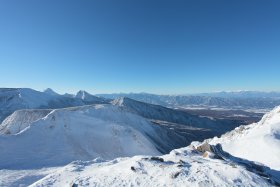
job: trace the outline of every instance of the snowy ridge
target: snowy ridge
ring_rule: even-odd
[[[15,111],[12,115],[8,116],[2,123],[0,126],[0,134],[16,134],[20,132],[26,128],[32,123],[44,117],[52,111],[47,109],[43,110],[34,110],[30,109],[28,110],[19,110]]]
[[[101,98],[87,94],[84,99],[71,97],[60,95],[56,93],[52,90],[48,89],[43,92],[40,92],[32,89],[26,88],[0,88],[0,122],[5,119],[8,115],[12,114],[14,111],[22,109],[50,109],[70,107],[92,104],[109,103],[106,99]]]
[[[235,128],[237,121],[221,120],[214,120],[197,116],[181,111],[168,108],[158,105],[150,104],[138,101],[125,97],[121,97],[116,99],[111,102],[112,104],[126,109],[134,113],[149,119],[156,120],[165,121],[173,123],[176,123],[188,126],[199,128],[204,128],[212,131],[213,135],[220,135],[226,132]]]
[[[270,183],[260,176],[251,172],[240,166],[231,164],[223,160],[204,157],[199,153],[189,147],[181,149],[175,150],[168,154],[160,157],[142,156],[137,156],[130,158],[120,158],[107,162],[100,160],[95,160],[87,162],[82,162],[80,161],[74,162],[34,183],[31,185],[32,187],[47,186],[71,186],[75,185],[82,186],[271,186]]]
[[[265,115],[260,122],[252,124],[247,126],[243,126],[239,127],[232,131],[224,135],[220,138],[214,138],[207,141],[211,144],[215,144],[219,143],[222,144],[223,148],[230,153],[235,156],[262,163],[274,169],[280,170],[280,105],[273,110]]]
[[[160,154],[152,142],[147,135],[157,138],[160,141],[165,142],[157,134],[151,123],[145,119],[113,105],[92,105],[90,106],[76,107],[64,109],[57,109],[50,112],[46,115],[37,111],[33,115],[35,116],[27,118],[17,116],[30,111],[22,111],[16,112],[5,121],[6,126],[3,131],[7,133],[7,129],[16,134],[12,135],[0,135],[0,148],[1,152],[0,157],[0,168],[33,168],[45,166],[53,166],[62,165],[78,159],[87,160],[99,157],[106,159],[111,159],[123,156],[131,156],[139,154]],[[21,125],[18,131],[19,122]]]
[[[114,102],[115,105],[109,104],[89,105],[69,108],[50,110],[21,110],[15,112],[5,120],[0,126],[0,141],[3,154],[0,154],[0,166],[12,168],[18,165],[25,167],[54,166],[68,163],[76,159],[86,160],[101,157],[105,159],[111,159],[122,156],[131,156],[139,154],[165,154],[176,148],[183,147],[187,145],[194,140],[201,141],[214,135],[225,131],[232,126],[222,128],[216,133],[217,125],[226,125],[221,121],[214,121],[207,118],[202,118],[178,111],[155,105],[148,104],[140,102],[127,98],[123,98],[118,102]],[[107,142],[109,146],[102,146],[98,142]],[[33,155],[36,151],[41,151],[44,153]],[[28,150],[23,147],[30,146]],[[15,156],[10,158],[11,153]],[[30,157],[35,159],[29,161]]]
[[[130,158],[118,158],[111,161],[105,161],[101,159],[96,159],[92,161],[76,161],[49,174],[37,181],[34,181],[31,186],[35,187],[42,186],[121,186],[280,186],[280,172],[277,168],[278,160],[274,160],[276,165],[272,165],[266,164],[267,166],[251,161],[249,154],[242,157],[236,157],[236,155],[231,155],[233,150],[243,150],[244,147],[249,148],[256,144],[258,145],[256,149],[251,149],[254,155],[260,155],[264,156],[263,152],[268,153],[265,158],[269,160],[274,156],[273,149],[280,150],[277,141],[279,141],[280,107],[277,107],[271,112],[265,115],[259,123],[252,124],[247,128],[238,128],[231,132],[226,134],[220,138],[216,138],[208,140],[202,143],[195,142],[191,145],[187,147],[171,151],[169,154],[161,156],[137,156]],[[265,140],[269,143],[276,143],[274,147],[266,143],[259,145],[258,139]],[[246,143],[235,145],[240,139]],[[227,147],[228,152],[224,151],[222,146]],[[233,142],[233,146],[227,146],[229,142]]]

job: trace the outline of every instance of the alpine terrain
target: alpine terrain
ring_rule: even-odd
[[[238,127],[218,138],[209,139],[202,142],[194,142],[184,148],[176,149],[165,155],[161,155],[157,149],[154,142],[150,140],[148,134],[163,141],[145,118],[136,115],[114,105],[94,105],[64,109],[53,110],[44,117],[37,114],[33,119],[23,119],[24,123],[29,121],[30,125],[23,125],[23,130],[15,131],[13,127],[14,121],[10,118],[10,125],[5,119],[5,131],[11,130],[10,134],[1,134],[1,161],[0,180],[3,186],[17,186],[21,185],[40,186],[176,186],[280,186],[280,158],[279,154],[280,138],[280,106],[265,115],[260,122],[245,126]],[[61,166],[72,159],[77,159],[66,166]],[[91,155],[96,158],[90,161],[86,161]],[[48,145],[41,139],[48,139]],[[127,157],[140,154],[144,156]],[[130,120],[134,120],[134,125],[131,125]],[[75,126],[77,118],[80,122]],[[56,154],[51,155],[50,149]],[[108,110],[113,112],[108,116]],[[125,155],[126,157],[116,158]]]

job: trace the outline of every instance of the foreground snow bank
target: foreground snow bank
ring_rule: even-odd
[[[280,170],[280,105],[270,112],[265,115],[260,122],[252,124],[247,126],[243,126],[239,127],[232,131],[224,135],[220,138],[215,138],[207,141],[211,144],[215,144],[219,143],[223,145],[224,150],[230,153],[235,156],[247,159],[253,161],[259,162],[273,169]]]
[[[272,186],[266,180],[259,176],[246,170],[245,168],[237,165],[230,164],[226,161],[204,157],[199,153],[189,147],[172,151],[170,154],[159,157],[151,157],[137,156],[130,158],[121,158],[108,162],[103,162],[97,159],[89,162],[84,162],[80,161],[74,162],[34,183],[31,187],[48,186],[124,186]]]

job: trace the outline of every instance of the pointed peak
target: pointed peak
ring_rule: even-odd
[[[84,90],[81,90],[77,92],[75,96],[77,98],[84,99],[88,96],[91,96],[91,94],[90,94]]]
[[[55,91],[50,88],[48,88],[44,90],[44,93],[51,95],[59,95],[59,94],[55,92]]]

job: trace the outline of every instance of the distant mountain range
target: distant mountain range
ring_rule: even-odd
[[[159,95],[144,93],[114,94],[103,94],[93,95],[83,90],[79,91],[75,94],[67,94],[61,95],[49,88],[42,92],[27,88],[0,88],[0,122],[15,111],[21,109],[53,109],[87,105],[92,104],[104,104],[109,103],[113,100],[122,97],[130,98],[141,102],[159,105],[172,108],[192,108],[197,109],[201,108],[222,109],[233,109],[265,111],[270,110],[274,107],[280,104],[280,93],[276,92],[255,92],[251,91],[231,92],[224,92],[208,93],[193,95]]]
[[[60,95],[48,88],[45,92],[41,92],[28,88],[0,88],[0,122],[15,111],[21,109],[52,109],[70,107],[87,105],[88,104],[94,104],[109,103],[110,100],[91,95],[84,91],[80,91],[75,95]]]
[[[207,93],[192,95],[159,95],[144,93],[136,93],[122,94],[124,93],[116,94],[98,94],[98,96],[110,99],[114,99],[120,97],[126,97],[147,103],[156,104],[168,107],[177,108],[210,108],[229,109],[258,110],[270,110],[276,106],[280,105],[280,92],[264,92],[244,91],[239,92],[227,92]]]

